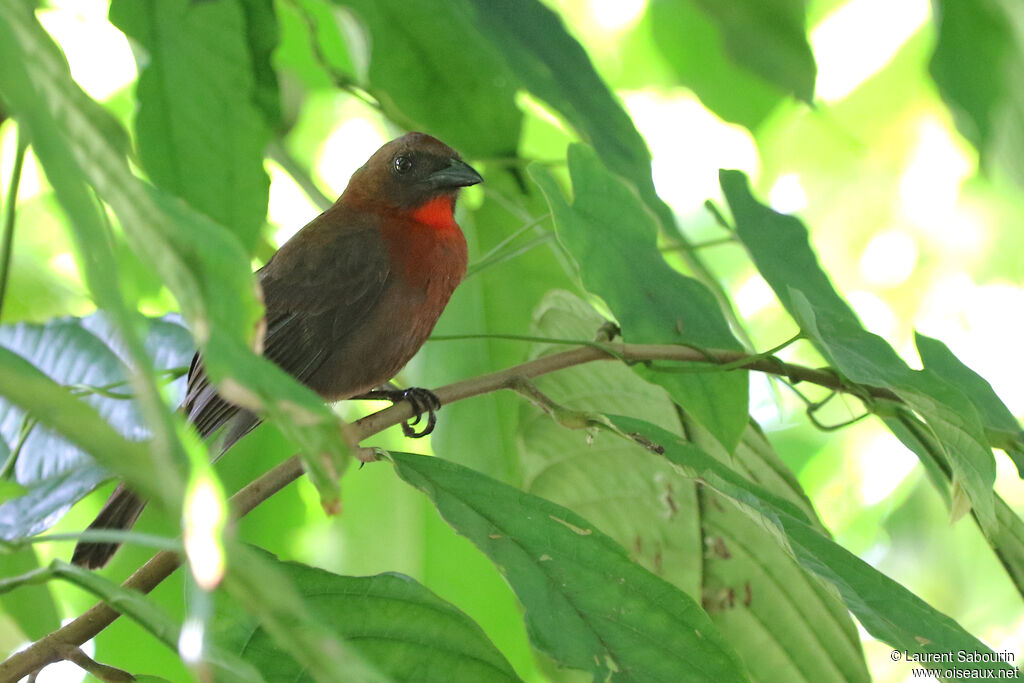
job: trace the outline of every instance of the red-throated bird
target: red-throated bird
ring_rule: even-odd
[[[467,246],[453,213],[458,189],[482,182],[482,177],[445,144],[423,133],[411,133],[385,144],[353,176],[337,202],[287,241],[258,273],[266,308],[264,355],[329,401],[363,397],[409,400],[418,415],[425,410],[430,414],[426,429],[415,434],[409,424],[402,425],[407,435],[422,436],[433,427],[438,400],[426,390],[373,391],[390,380],[422,346],[467,268]],[[260,418],[223,400],[207,379],[198,353],[189,371],[187,394],[181,407],[204,439],[225,426],[222,452],[257,425]],[[115,491],[89,529],[131,528],[146,502],[121,485]],[[80,542],[71,561],[86,567],[103,567],[118,548],[118,544]]]

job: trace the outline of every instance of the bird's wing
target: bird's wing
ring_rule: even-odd
[[[387,253],[377,229],[352,229],[326,236],[327,244],[316,235],[304,246],[321,248],[282,249],[258,274],[264,293],[267,323],[263,355],[305,384],[332,351],[360,328],[387,287],[389,272]],[[207,376],[198,352],[190,368],[187,394],[182,406],[202,437],[206,438],[238,413],[239,409],[220,397]]]

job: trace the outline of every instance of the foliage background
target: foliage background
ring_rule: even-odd
[[[709,4],[695,0],[563,0],[550,3],[630,114],[653,154],[654,183],[691,242],[717,241],[725,235],[702,202],[721,202],[717,169],[736,168],[750,174],[755,194],[778,210],[802,216],[822,265],[866,325],[918,367],[913,330],[944,340],[959,358],[988,379],[1015,416],[1024,414],[1024,363],[1018,345],[1024,331],[1024,234],[1018,226],[1023,198],[1014,140],[979,122],[969,104],[1011,98],[997,78],[981,78],[967,48],[932,69],[950,91],[970,86],[951,114],[929,69],[940,34],[927,0],[808,0],[805,29],[817,69],[813,97],[799,61],[774,65],[757,46],[793,27],[743,24],[723,33]],[[563,178],[565,147],[579,135],[540,100],[504,82],[498,63],[459,61],[460,43],[486,44],[485,35],[463,35],[424,4],[409,3],[399,15],[386,14],[394,3],[275,1],[281,38],[271,58],[280,86],[279,124],[272,130],[225,94],[252,76],[211,70],[209,101],[168,101],[167,106],[195,125],[141,153],[140,165],[161,186],[208,186],[207,213],[237,231],[256,265],[320,210],[301,185],[307,181],[333,199],[372,150],[406,128],[422,127],[444,138],[457,136],[489,182],[463,194],[461,221],[477,260],[515,228],[539,218],[539,238],[550,232],[547,204],[525,174],[509,174],[502,159],[513,153],[545,162]],[[803,415],[803,403],[752,372],[750,409],[838,542],[953,618],[996,650],[1024,651],[1024,619],[1020,597],[971,520],[950,524],[948,510],[909,451],[875,419],[834,432],[817,431]],[[471,616],[527,681],[556,675],[530,651],[516,599],[490,561],[445,524],[429,501],[382,466],[349,471],[342,481],[344,514],[325,518],[316,489],[304,478],[243,519],[238,534],[285,558],[355,576],[394,570],[410,575]],[[429,442],[404,442],[394,429],[373,440],[384,447],[438,454],[557,501],[577,496],[570,471],[542,476],[528,443],[562,438],[558,431],[536,434],[538,418],[519,398],[493,394],[441,410],[441,427]],[[75,262],[63,211],[30,152],[19,190],[14,256],[1,322],[43,321],[96,310]],[[548,289],[580,290],[558,249],[543,239],[528,252],[473,276],[461,287],[437,329],[437,334],[529,334]],[[36,15],[65,52],[75,80],[130,130],[136,130],[136,100],[143,88],[127,38],[107,20],[107,3],[77,1],[44,3]],[[714,243],[698,252],[732,299],[757,349],[771,348],[797,331],[741,247]],[[534,350],[518,340],[432,341],[399,379],[408,384],[433,387],[521,362]],[[123,619],[95,639],[96,659],[178,680],[190,678],[176,655]],[[271,425],[241,444],[218,470],[229,492],[294,452],[294,445]],[[130,306],[155,317],[179,309],[171,291],[118,240],[118,278]],[[231,135],[233,157],[252,174],[225,190],[214,178],[173,167],[174,158],[199,168],[224,135]],[[909,667],[889,661],[890,648],[862,633],[868,664],[876,681],[904,680]],[[451,53],[451,64],[429,63],[433,79],[408,80],[410,51],[423,38]],[[948,46],[998,39],[993,27],[946,2],[962,33],[944,36]],[[1024,509],[1024,491],[1011,460],[998,453],[996,489],[1018,514]],[[62,519],[54,531],[77,531],[90,521],[113,486],[104,485]],[[50,586],[60,617],[79,615],[94,599],[75,588],[56,582]],[[15,122],[0,123],[0,178],[9,179],[15,152]],[[116,559],[108,576],[121,579],[148,556],[146,550],[128,546]],[[155,599],[181,616],[181,572],[156,590]],[[9,652],[26,638],[14,621],[0,617],[0,651]],[[836,424],[858,413],[856,400],[836,401],[818,418]],[[216,44],[216,35],[197,21],[179,39]],[[156,39],[127,15],[116,22],[142,44]],[[520,136],[505,107],[488,107],[494,98],[513,100],[522,117]],[[809,348],[794,347],[781,357],[812,365],[821,361]],[[69,544],[39,545],[40,561],[69,556]],[[138,528],[172,535],[174,526],[148,514]],[[367,406],[339,406],[347,417],[366,412]],[[729,53],[724,35],[737,39],[742,49]],[[309,48],[312,19],[320,54]],[[178,62],[183,80],[197,66]],[[529,196],[518,198],[518,182],[530,185]],[[666,252],[670,264],[687,270],[673,252]]]

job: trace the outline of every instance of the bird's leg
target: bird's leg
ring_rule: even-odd
[[[351,397],[355,400],[387,400],[395,404],[401,401],[408,401],[414,413],[414,418],[402,423],[402,430],[404,435],[410,438],[421,438],[431,433],[436,425],[436,411],[442,406],[439,398],[432,392],[426,389],[418,387],[413,387],[403,390],[390,383],[381,386],[367,393]],[[427,416],[427,423],[418,433],[415,427],[421,420],[425,412]]]

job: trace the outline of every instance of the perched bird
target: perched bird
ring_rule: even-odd
[[[385,144],[355,173],[338,201],[287,241],[258,272],[266,309],[265,356],[330,402],[352,398],[409,399],[416,413],[429,412],[427,428],[417,434],[408,423],[402,426],[408,436],[423,436],[433,428],[438,400],[423,388],[404,391],[380,389],[406,364],[426,340],[467,268],[467,245],[453,214],[459,188],[482,182],[482,177],[449,147],[431,136],[414,132]],[[225,427],[221,453],[260,423],[259,417],[222,399],[208,379],[198,352],[190,367],[186,396],[181,408],[204,439]],[[146,502],[120,484],[89,529],[130,529]],[[119,544],[80,542],[71,562],[90,568],[104,567]]]

